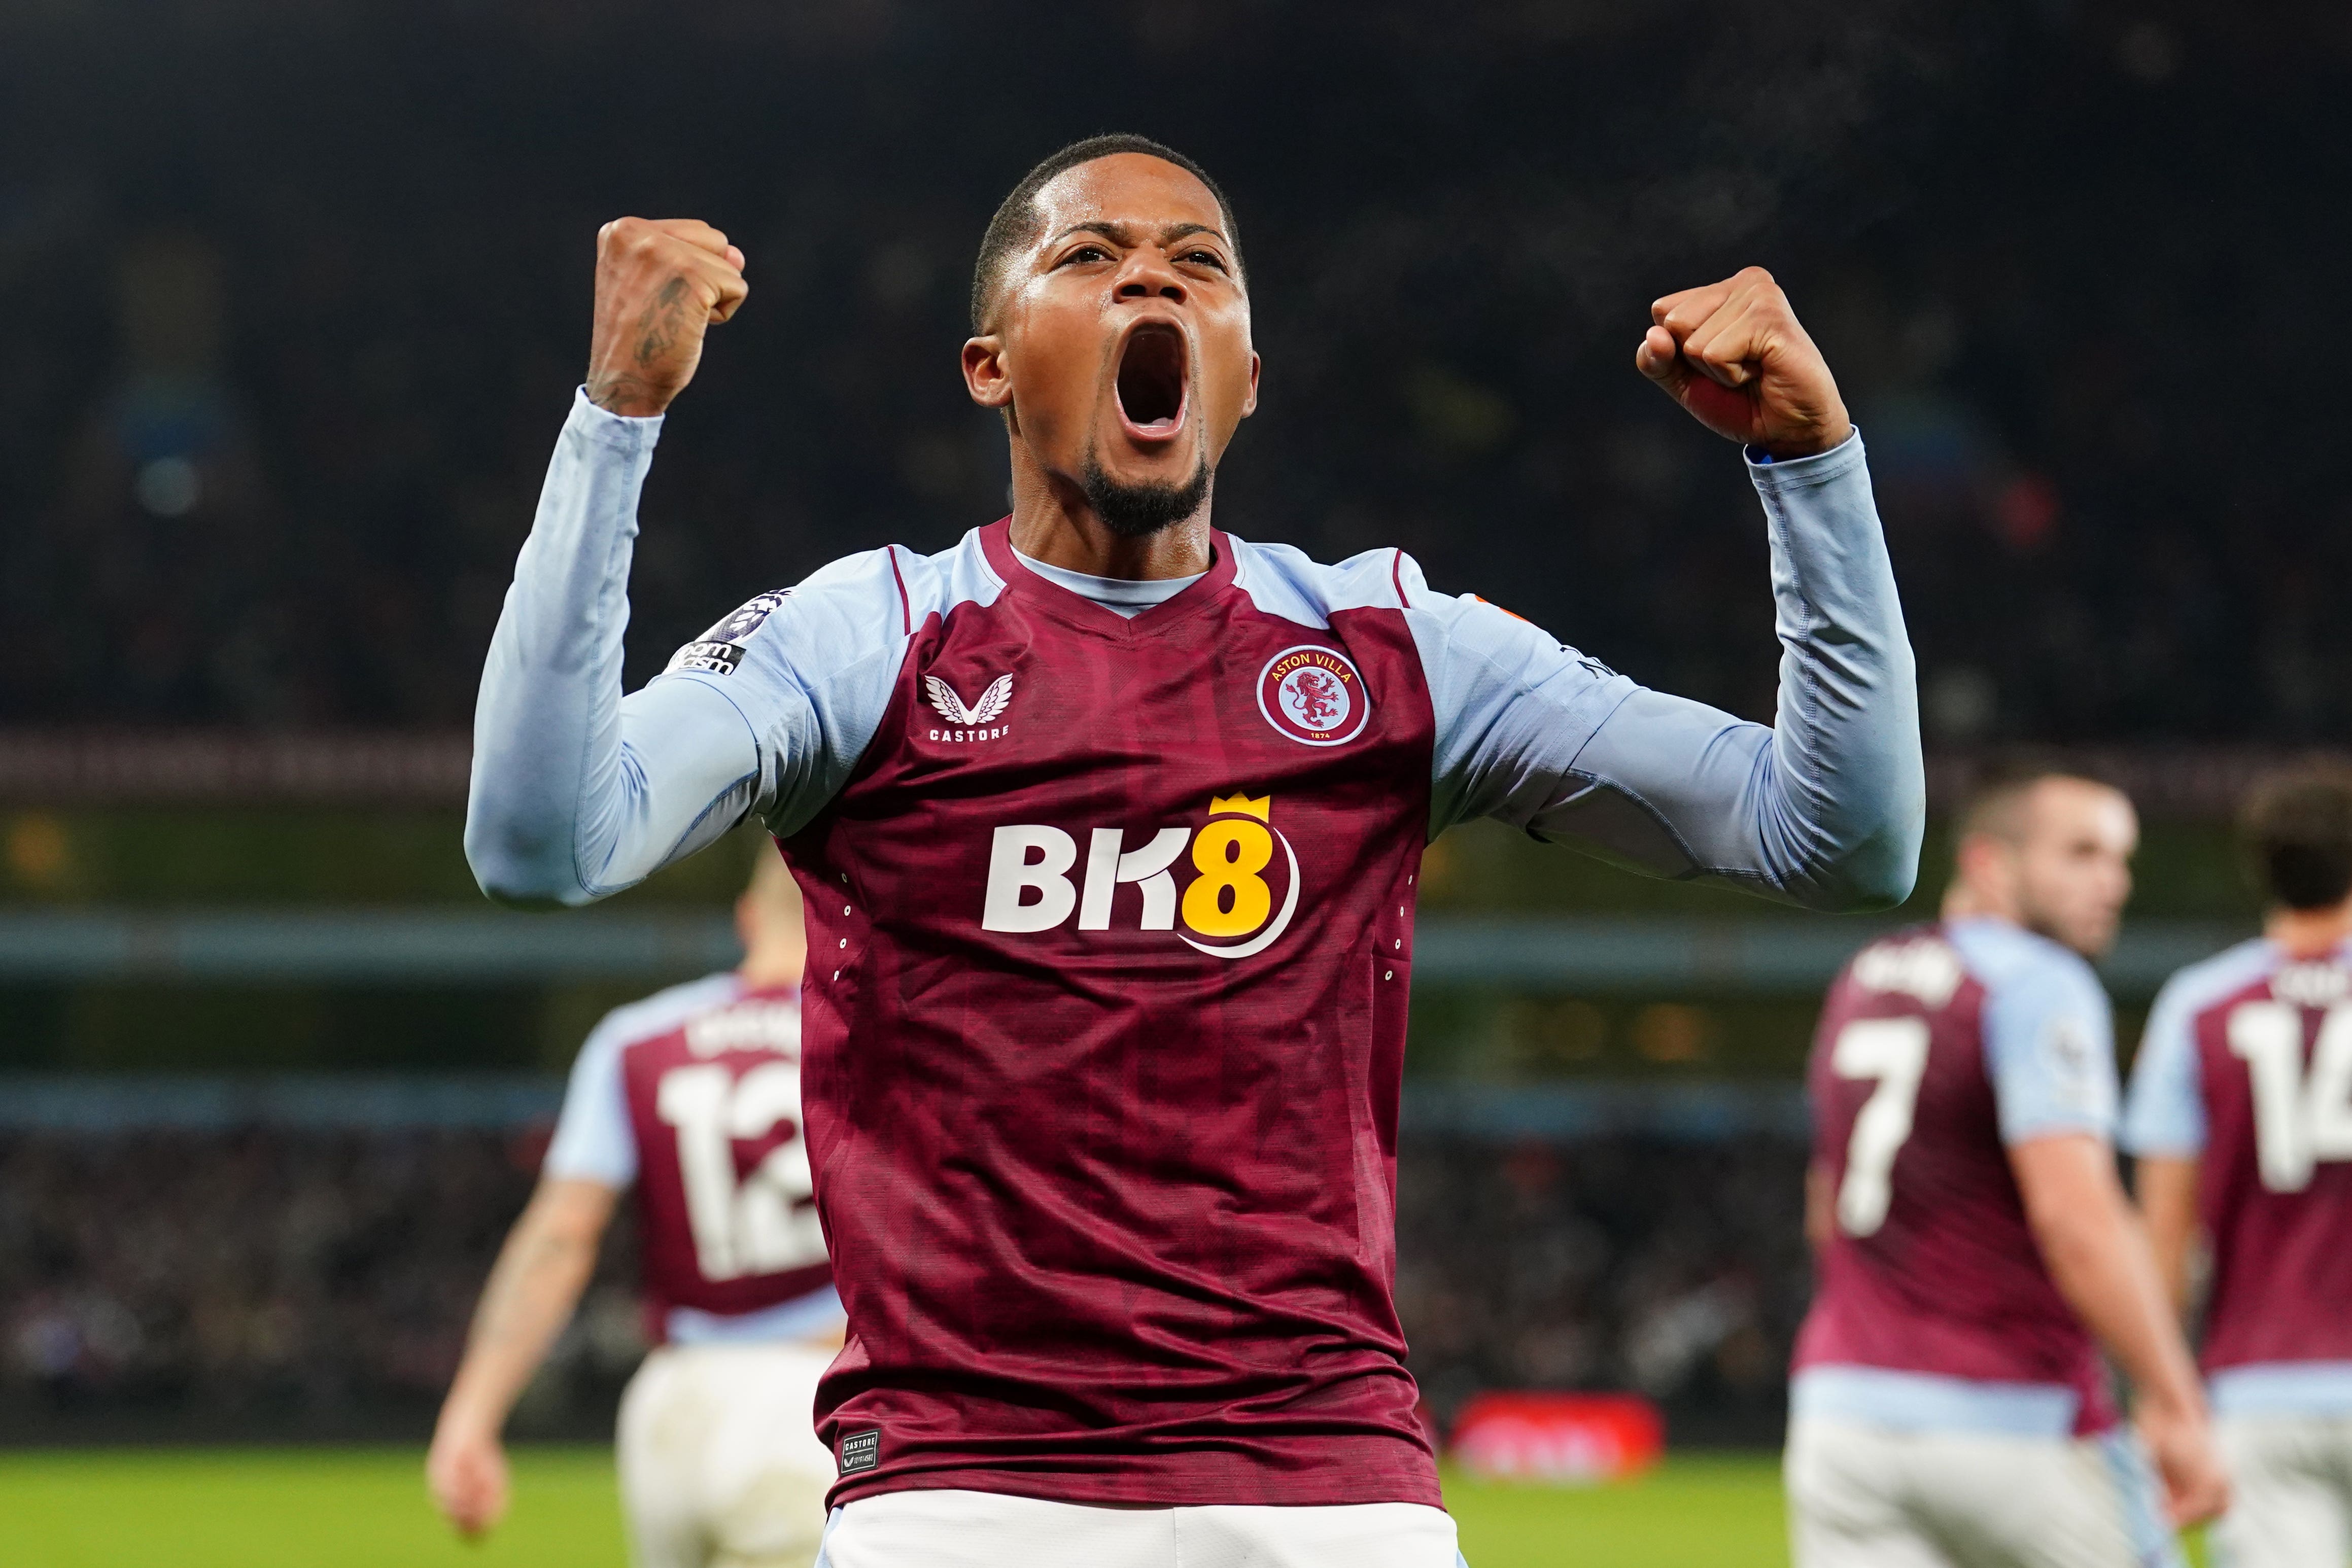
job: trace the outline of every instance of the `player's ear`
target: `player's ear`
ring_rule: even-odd
[[[1245,418],[1253,414],[1257,405],[1259,382],[1262,361],[1258,354],[1253,351],[1250,357],[1249,369],[1249,387],[1241,409],[1241,416]]]
[[[1003,356],[1003,345],[1002,338],[993,334],[969,339],[961,350],[961,367],[971,398],[981,406],[1002,409],[1012,402],[1013,387]]]

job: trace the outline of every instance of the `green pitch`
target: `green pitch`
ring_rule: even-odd
[[[598,1448],[525,1448],[515,1453],[515,1505],[506,1523],[488,1542],[467,1546],[448,1533],[424,1497],[420,1451],[390,1448],[0,1451],[0,1563],[6,1568],[626,1568],[608,1451]],[[1761,1454],[1677,1458],[1639,1482],[1588,1490],[1486,1485],[1449,1474],[1446,1491],[1472,1568],[1786,1568],[1776,1457]]]
[[[105,1450],[0,1453],[0,1559],[13,1568],[431,1568],[439,1563],[487,1568],[625,1568],[609,1455],[601,1449],[524,1448],[515,1454],[515,1506],[505,1525],[486,1542],[469,1548],[450,1536],[424,1498],[420,1453],[401,1449]],[[1498,1487],[1451,1478],[1448,1493],[1472,1568],[1763,1568],[1785,1564],[1776,1467],[1769,1456],[1678,1458],[1638,1484],[1587,1490]]]

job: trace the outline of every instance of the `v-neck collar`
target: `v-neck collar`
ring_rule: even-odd
[[[980,530],[983,556],[1008,591],[1028,604],[1077,629],[1128,639],[1143,636],[1197,612],[1220,598],[1234,581],[1237,568],[1229,537],[1213,528],[1210,535],[1212,559],[1208,570],[1177,594],[1129,618],[1038,574],[1023,562],[1010,542],[1009,516]]]

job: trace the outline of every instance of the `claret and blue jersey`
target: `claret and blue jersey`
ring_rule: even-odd
[[[797,987],[751,987],[729,971],[670,988],[613,1011],[593,1030],[578,1052],[541,1173],[549,1178],[589,1181],[633,1193],[638,1218],[637,1247],[648,1335],[656,1343],[749,1343],[822,1335],[838,1327],[842,1313],[812,1195],[801,1107],[801,1014]]]
[[[2258,938],[2174,975],[2153,1006],[2134,1071],[2123,1124],[2123,1144],[2136,1156],[2197,1160],[2200,1214],[2211,1258],[2200,1355],[2219,1416],[2352,1415],[2352,951],[2351,947],[2300,961],[2276,944]]]
[[[1818,1260],[1818,1291],[1796,1345],[1791,1411],[1900,1429],[1974,1431],[2053,1437],[2098,1434],[2116,1425],[2115,1408],[2096,1343],[2060,1295],[2042,1264],[2006,1153],[2010,1145],[2060,1134],[2111,1138],[2118,1099],[2109,1005],[2088,964],[2063,946],[2000,919],[1956,919],[1893,935],[1857,954],[1829,992],[1808,1074],[1815,1124],[1814,1166],[1834,1193],[1834,1228]]]
[[[1819,908],[1886,904],[1909,890],[1923,813],[1911,663],[1857,439],[1822,456],[1752,470],[1769,526],[1783,656],[1780,723],[1770,728],[1646,689],[1486,602],[1433,593],[1410,559],[1383,549],[1333,565],[1215,532],[1207,573],[1176,586],[1098,584],[1024,560],[999,522],[932,556],[894,547],[854,556],[748,604],[681,651],[668,673],[624,701],[618,666],[635,504],[660,422],[619,420],[582,402],[565,430],[484,678],[467,848],[486,889],[510,899],[579,904],[624,887],[751,817],[776,834],[804,891],[812,947],[803,1005],[803,1101],[812,1174],[851,1334],[819,1397],[819,1430],[845,1458],[835,1502],[906,1487],[958,1487],[1070,1500],[1157,1504],[1439,1501],[1392,1298],[1394,1151],[1420,852],[1434,832],[1482,814],[1664,876],[1709,879]]]

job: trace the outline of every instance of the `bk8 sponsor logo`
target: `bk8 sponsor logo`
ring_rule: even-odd
[[[1280,938],[1296,915],[1300,893],[1297,857],[1287,838],[1272,822],[1272,798],[1239,794],[1212,799],[1205,825],[1160,828],[1134,848],[1126,847],[1127,829],[1097,827],[1088,832],[1082,871],[1078,838],[1062,828],[1040,824],[1003,825],[994,831],[982,918],[983,930],[1016,934],[1042,933],[1061,927],[1075,915],[1078,931],[1104,931],[1133,920],[1137,930],[1171,932],[1199,952],[1230,959],[1253,956]],[[1188,851],[1193,876],[1179,894],[1174,868]],[[1140,897],[1122,900],[1119,889],[1132,885]]]

